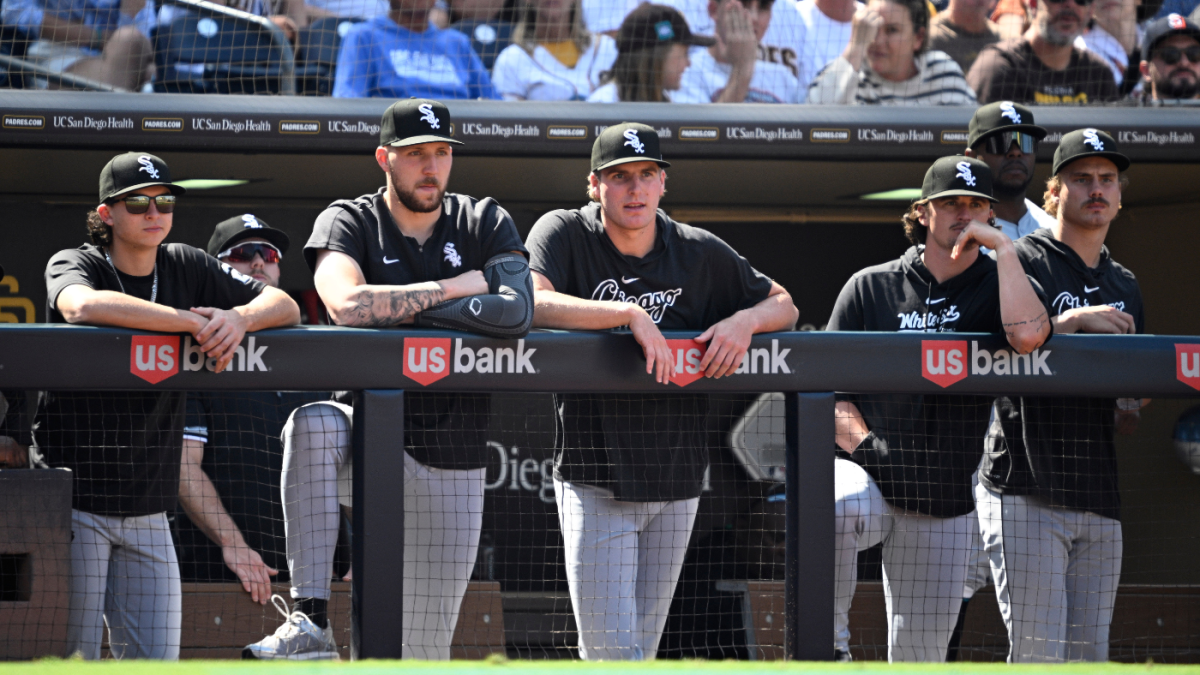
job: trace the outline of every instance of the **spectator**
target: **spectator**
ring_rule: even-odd
[[[1137,0],[1096,0],[1093,11],[1094,18],[1083,35],[1076,39],[1075,47],[1087,50],[1107,64],[1113,73],[1115,83],[1120,91],[1130,64],[1130,56],[1136,48],[1139,40],[1137,20]],[[1131,88],[1136,82],[1136,76],[1131,82]]]
[[[870,4],[855,13],[850,43],[841,56],[825,67],[809,87],[808,102],[822,104],[947,105],[974,105],[975,96],[967,84],[957,63],[944,52],[926,51],[925,44],[928,33],[929,11],[925,0],[871,0]]]
[[[803,103],[803,94],[793,73],[781,64],[758,60],[760,43],[771,22],[773,0],[710,0],[709,9],[717,26],[717,43],[706,50],[695,50],[690,67],[684,72],[680,89],[671,94],[671,101],[679,103],[729,103],[734,102]]]
[[[149,81],[152,71],[153,49],[149,38],[155,23],[155,9],[153,0],[4,0],[0,15],[0,23],[26,33],[33,41],[27,52],[28,59],[51,70],[85,77],[129,90],[136,90]]]
[[[617,57],[616,41],[605,35],[592,35],[583,26],[580,0],[523,0],[513,34],[513,44],[506,48],[496,60],[494,80],[498,92],[507,100],[584,100],[600,86],[601,75],[608,71]]]
[[[452,5],[452,21],[451,28],[462,33],[470,38],[472,48],[481,59],[485,68],[492,73],[497,56],[512,43],[511,37],[513,26],[511,7],[514,3],[510,0],[456,0]]]
[[[588,102],[648,101],[653,102],[665,102],[669,100],[666,92],[679,89],[683,74],[690,64],[688,53],[688,46],[712,46],[716,40],[692,34],[682,14],[673,8],[661,5],[644,4],[628,15],[622,24],[617,38],[618,55],[611,69],[603,77],[604,84],[587,97]]]
[[[1022,39],[989,46],[982,51],[968,74],[968,81],[975,90],[980,103],[1002,100],[1041,104],[1086,104],[1114,100],[1118,94],[1111,71],[1106,64],[1088,52],[1074,47],[1073,43],[1090,20],[1092,11],[1090,0],[1045,0],[1039,5],[1030,5],[1035,23]]]
[[[1165,18],[1156,20],[1148,26],[1142,49],[1143,59],[1140,64],[1140,71],[1144,80],[1143,97],[1154,102],[1169,99],[1200,99],[1200,25],[1177,14],[1172,14]]]
[[[1017,39],[1021,38],[1030,25],[1029,14],[1024,0],[999,0],[990,18],[996,25],[1002,41]]]
[[[799,44],[800,52],[797,58],[798,79],[801,90],[807,92],[816,75],[830,63],[839,58],[850,42],[852,30],[852,20],[857,10],[866,6],[856,0],[802,0],[795,5],[799,12],[803,31]]]
[[[982,48],[1000,41],[999,29],[988,17],[993,0],[950,0],[947,9],[933,18],[930,24],[929,49],[942,51],[951,56],[964,72],[968,72]]]
[[[977,109],[970,122],[968,144],[964,155],[980,159],[988,165],[994,177],[993,194],[997,201],[993,205],[996,224],[1014,242],[1042,227],[1051,227],[1056,221],[1025,195],[1033,179],[1038,144],[1047,134],[1047,130],[1035,124],[1033,112],[1023,105],[1007,101],[986,104]]]
[[[382,97],[391,98],[428,97],[438,99],[498,99],[498,95],[480,59],[471,48],[469,39],[458,31],[432,27],[428,19],[433,0],[391,0],[389,13],[351,27],[345,35],[339,54],[333,93],[334,97]]]
[[[193,392],[188,394],[179,500],[186,513],[175,517],[181,578],[184,582],[240,581],[255,601],[265,604],[270,597],[270,577],[286,566],[283,515],[278,484],[283,462],[280,435],[290,412],[301,405],[328,398],[328,393],[274,392]],[[218,223],[206,249],[208,254],[246,276],[276,289],[280,285],[280,263],[289,246],[288,236],[247,213]]]

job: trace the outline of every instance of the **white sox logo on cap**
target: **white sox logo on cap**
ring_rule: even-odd
[[[640,154],[644,154],[645,150],[644,144],[640,141],[637,130],[633,129],[627,129],[622,136],[627,139],[625,145],[633,148],[636,153]]]
[[[1103,141],[1099,138],[1095,129],[1087,129],[1083,131],[1084,142],[1092,146],[1097,151],[1105,151]]]
[[[144,171],[148,173],[150,177],[156,180],[160,177],[158,170],[155,167],[150,156],[142,155],[137,160],[141,167],[138,171]]]
[[[976,179],[971,171],[969,162],[964,161],[963,162],[959,162],[955,165],[958,170],[956,177],[963,179],[968,186],[974,187],[976,184]]]
[[[1000,104],[1001,116],[1009,118],[1015,124],[1021,124],[1021,119],[1020,114],[1016,111],[1012,102],[1008,101],[1005,101]]]
[[[1168,16],[1168,23],[1171,29],[1177,30],[1186,28],[1186,23],[1184,19],[1180,14],[1173,13]]]
[[[264,226],[260,223],[257,220],[254,215],[248,214],[244,214],[242,218],[245,228],[263,228]]]
[[[440,123],[434,113],[431,104],[422,104],[418,106],[418,110],[422,115],[421,120],[429,124],[432,129],[440,129]]]

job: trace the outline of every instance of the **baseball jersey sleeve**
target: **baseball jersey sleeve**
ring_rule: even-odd
[[[364,260],[366,255],[366,246],[363,238],[364,232],[343,208],[334,206],[326,209],[317,217],[312,233],[304,248],[304,257],[311,270],[315,272],[317,252],[326,249],[341,252],[358,261]]]
[[[475,203],[476,216],[480,223],[479,233],[484,261],[489,260],[494,256],[515,251],[524,254],[528,259],[529,253],[522,241],[509,213],[492,198],[485,198]]]
[[[265,284],[239,272],[227,264],[223,263],[193,247],[181,245],[171,245],[168,255],[179,256],[193,275],[200,277],[199,292],[195,295],[198,306],[203,306],[230,309],[247,304],[255,299],[266,288]]]
[[[714,236],[715,257],[718,262],[713,268],[713,279],[726,279],[735,282],[724,285],[732,294],[730,310],[726,316],[754,306],[769,297],[772,287],[772,281],[753,267],[749,262],[724,241]]]
[[[855,275],[847,282],[839,294],[827,326],[826,331],[864,331],[865,322],[859,289],[859,276]]]
[[[56,300],[62,290],[71,285],[83,285],[93,289],[99,287],[104,271],[98,268],[95,260],[79,249],[68,249],[55,254],[48,263],[45,273],[48,306],[52,309],[57,309]]]
[[[185,414],[185,423],[183,433],[184,440],[193,440],[207,445],[209,438],[210,421],[203,394],[191,393],[187,399]]]
[[[546,214],[536,222],[526,241],[530,258],[530,268],[546,277],[558,292],[566,292],[572,261],[572,252],[570,242],[570,229],[574,223],[568,211],[557,210]]]

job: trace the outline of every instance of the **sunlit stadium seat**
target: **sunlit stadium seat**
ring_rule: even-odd
[[[155,59],[157,70],[154,86],[156,92],[179,93],[228,93],[247,94],[264,93],[279,94],[282,51],[272,43],[270,35],[262,28],[222,17],[204,17],[189,15],[174,20],[168,26],[160,27],[155,36]]]

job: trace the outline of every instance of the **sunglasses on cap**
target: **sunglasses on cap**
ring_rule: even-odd
[[[253,242],[238,245],[218,254],[217,258],[225,261],[239,263],[252,262],[256,255],[261,256],[265,263],[280,263],[283,254],[274,246],[265,242]]]
[[[1017,143],[1022,153],[1030,154],[1035,152],[1038,146],[1038,139],[1028,133],[1017,131],[1006,131],[989,136],[982,141],[984,151],[990,154],[1002,155],[1007,154],[1013,143]]]
[[[1164,46],[1155,50],[1155,58],[1162,60],[1167,65],[1174,65],[1180,62],[1181,58],[1185,55],[1192,64],[1200,64],[1200,45],[1194,45],[1182,48],[1175,46]]]
[[[128,213],[135,215],[143,214],[148,211],[152,200],[160,214],[169,214],[173,212],[176,204],[176,196],[169,194],[165,194],[154,197],[142,195],[133,195],[109,200],[113,203],[120,202],[124,202]]]

